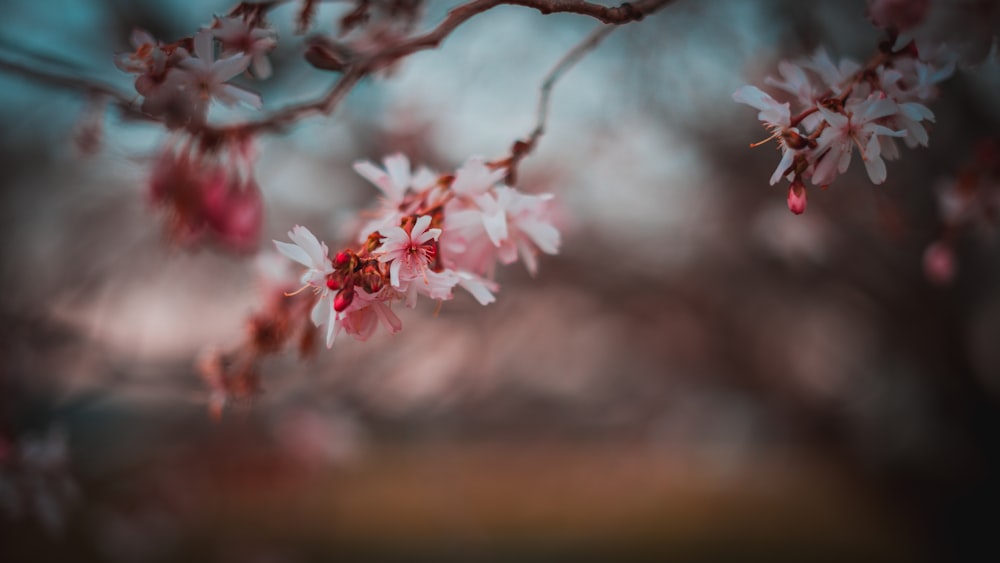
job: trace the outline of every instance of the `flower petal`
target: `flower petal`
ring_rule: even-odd
[[[210,64],[215,60],[213,37],[213,32],[210,30],[202,30],[195,34],[193,41],[194,45],[194,49],[196,56]]]

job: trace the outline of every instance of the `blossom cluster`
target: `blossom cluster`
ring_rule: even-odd
[[[259,110],[263,102],[257,94],[228,82],[252,68],[253,74],[258,79],[267,79],[273,70],[266,54],[277,44],[274,31],[265,26],[259,12],[252,12],[243,16],[227,17],[216,17],[212,26],[199,31],[192,37],[165,44],[143,30],[132,31],[131,42],[136,51],[116,55],[115,64],[122,71],[137,75],[135,82],[136,91],[143,96],[142,111],[173,126],[201,124],[205,122],[210,104],[213,99],[228,105],[241,103]]]
[[[163,147],[152,168],[148,196],[153,205],[162,208],[167,216],[167,231],[173,241],[186,247],[204,241],[214,243],[225,249],[237,252],[249,252],[257,248],[264,210],[260,191],[253,174],[254,150],[250,140],[221,142],[214,146],[206,146],[203,142],[184,135],[172,137]]]
[[[326,346],[330,347],[341,330],[362,341],[370,337],[380,324],[393,334],[403,326],[391,306],[398,301],[414,308],[420,295],[439,301],[452,299],[455,286],[465,290],[484,306],[494,301],[498,286],[493,280],[496,263],[509,264],[521,259],[531,274],[537,271],[537,253],[557,254],[561,234],[552,224],[549,207],[550,194],[529,195],[501,183],[507,171],[503,164],[490,163],[478,157],[469,158],[454,174],[438,175],[425,168],[412,169],[408,158],[397,153],[384,159],[384,170],[369,162],[356,162],[353,168],[382,192],[381,206],[359,234],[357,246],[345,248],[331,257],[328,247],[306,228],[298,225],[287,234],[292,242],[274,241],[280,253],[307,268],[300,278],[301,290],[311,289],[317,298],[310,315],[316,327],[325,327]]]
[[[928,124],[934,122],[934,114],[926,105],[937,96],[937,84],[949,77],[954,70],[955,60],[945,48],[933,53],[920,53],[913,42],[899,50],[884,49],[865,67],[849,58],[835,62],[822,48],[809,58],[795,62],[783,61],[778,65],[779,77],[766,77],[765,84],[782,93],[783,103],[754,85],[740,87],[733,95],[733,99],[759,110],[758,117],[772,134],[769,138],[753,146],[772,140],[777,141],[782,157],[770,180],[772,185],[783,179],[789,180],[788,207],[795,213],[802,213],[806,206],[805,180],[824,189],[849,168],[853,151],[856,146],[870,179],[875,184],[884,183],[887,175],[885,160],[894,160],[900,156],[899,139],[909,148],[929,145]]]

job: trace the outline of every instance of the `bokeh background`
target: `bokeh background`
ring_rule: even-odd
[[[779,60],[807,55],[822,44],[834,55],[867,60],[881,36],[864,18],[864,1],[678,1],[653,17],[618,30],[555,86],[547,134],[521,167],[520,189],[557,194],[565,247],[532,279],[518,264],[501,272],[498,302],[484,308],[462,294],[435,313],[431,304],[401,312],[405,330],[361,343],[345,338],[307,362],[286,354],[262,366],[263,395],[213,421],[196,359],[207,349],[237,344],[261,301],[255,258],[173,246],[146,195],[149,167],[165,135],[159,128],[106,111],[100,146],[86,155],[75,140],[94,116],[82,94],[0,69],[0,335],[0,561],[287,562],[340,560],[519,561],[576,560],[956,561],[995,557],[1000,466],[1000,251],[994,231],[971,230],[957,241],[957,278],[946,287],[926,281],[921,253],[941,232],[936,193],[968,162],[980,141],[1000,134],[1000,73],[995,59],[959,71],[940,91],[930,149],[906,150],[882,186],[871,186],[858,162],[827,191],[813,190],[804,216],[787,212],[784,188],[766,183],[779,157],[772,147],[746,148],[765,135],[752,109],[731,102],[732,91],[774,73]],[[332,116],[307,120],[286,133],[261,139],[257,176],[268,209],[261,249],[299,223],[328,241],[345,240],[358,211],[374,202],[375,190],[352,172],[350,163],[399,151],[440,170],[453,169],[469,155],[501,156],[533,127],[538,86],[550,67],[597,24],[586,18],[503,6],[463,24],[439,49],[412,55],[386,75],[363,81]],[[0,60],[130,88],[111,61],[137,25],[167,40],[191,34],[229,3],[174,0],[6,0],[0,7]],[[255,84],[269,109],[317,96],[334,80],[303,62],[290,6],[270,18],[280,34],[272,80]],[[988,16],[953,20],[932,11],[937,27],[965,39],[998,30],[996,2],[942,2]],[[334,2],[320,8],[317,30],[330,29],[348,7]],[[431,1],[420,26],[426,29],[456,3]],[[238,120],[248,114],[213,108],[213,120]]]

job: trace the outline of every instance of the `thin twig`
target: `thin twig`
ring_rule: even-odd
[[[550,105],[551,93],[556,82],[584,56],[598,46],[618,26],[601,26],[592,31],[585,39],[570,50],[548,73],[542,83],[539,92],[539,98],[536,116],[536,126],[525,142],[532,148],[544,133]]]
[[[474,0],[450,10],[444,20],[429,32],[397,43],[352,63],[349,70],[338,80],[324,96],[317,100],[286,107],[260,119],[210,131],[215,134],[235,133],[248,134],[269,130],[277,130],[309,114],[318,113],[328,114],[333,111],[347,92],[363,77],[416,52],[436,48],[460,25],[475,16],[503,4],[534,8],[545,14],[556,13],[570,13],[589,16],[608,24],[620,24],[638,21],[666,5],[673,0],[640,0],[633,4],[625,3],[618,7],[607,7],[581,0]]]
[[[78,90],[93,94],[103,95],[114,99],[126,105],[131,104],[136,95],[130,96],[114,87],[94,80],[62,75],[30,66],[24,63],[14,61],[0,57],[0,70],[22,75],[38,82],[73,90]]]
[[[633,3],[626,2],[616,7],[609,7],[583,0],[472,0],[450,10],[445,18],[429,32],[415,36],[350,62],[344,74],[319,98],[285,107],[260,118],[233,125],[219,126],[199,126],[190,133],[207,138],[217,138],[229,135],[251,135],[267,131],[278,131],[308,115],[332,113],[350,90],[363,78],[416,52],[436,48],[460,25],[477,15],[503,4],[536,9],[543,14],[568,13],[592,17],[606,24],[617,25],[637,21],[660,9],[673,0],[638,0]],[[7,70],[27,76],[33,79],[62,87],[108,96],[116,100],[126,113],[156,120],[143,114],[134,106],[134,96],[129,96],[110,86],[91,80],[65,76],[0,59],[0,70]],[[263,2],[266,10],[287,3],[291,0],[275,0],[271,2]],[[575,59],[567,62],[566,69],[589,48],[584,41],[579,54],[567,57]],[[590,38],[595,44],[609,32],[601,32]]]

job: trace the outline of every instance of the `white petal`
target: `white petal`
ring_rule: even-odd
[[[314,325],[318,327],[328,323],[331,319],[330,317],[332,309],[331,292],[326,292],[315,304],[310,313],[310,317]]]
[[[402,329],[402,323],[396,314],[387,306],[383,303],[376,303],[372,306],[375,307],[375,311],[379,318],[392,335],[398,332]]]
[[[427,215],[423,215],[418,218],[411,230],[409,237],[412,241],[417,243],[424,242],[417,240],[427,229],[431,221],[431,216]]]
[[[538,266],[537,260],[534,251],[523,241],[518,241],[517,247],[520,252],[520,255],[530,275],[533,276],[537,274]]]
[[[402,194],[408,189],[410,181],[410,163],[407,157],[401,153],[396,153],[385,158],[384,162],[386,170],[397,193]]]
[[[776,184],[780,179],[788,174],[789,167],[790,167],[794,160],[795,153],[791,150],[783,148],[782,153],[782,157],[770,180],[770,185]]]
[[[331,315],[327,327],[325,338],[325,342],[327,349],[331,349],[338,331],[339,333],[340,324],[333,313]]]
[[[880,99],[871,103],[866,106],[862,115],[864,121],[870,121],[895,114],[899,112],[899,108],[895,102],[889,99]]]
[[[250,56],[241,53],[220,60],[213,63],[211,68],[213,79],[217,82],[225,82],[245,71],[249,66],[252,60]]]
[[[360,175],[368,180],[375,185],[384,193],[391,203],[397,203],[401,201],[403,194],[397,191],[390,176],[384,171],[380,169],[368,161],[358,161],[353,164],[354,170]]]
[[[470,157],[456,172],[452,187],[453,191],[461,195],[474,196],[482,194],[502,179],[506,174],[506,169],[491,170],[481,157]]]
[[[506,213],[502,210],[491,214],[482,213],[482,217],[483,225],[489,238],[494,245],[499,247],[503,241],[508,238],[508,231],[506,217]]]
[[[817,109],[823,117],[829,124],[836,129],[844,128],[848,123],[848,118],[844,115],[840,113],[831,111],[821,106],[820,105]]]
[[[275,240],[272,242],[274,242],[279,252],[285,256],[305,266],[310,267],[314,266],[309,256],[303,249],[296,245]]]
[[[307,253],[312,263],[307,265],[322,269],[328,258],[328,250],[325,244],[320,242],[308,228],[296,225],[288,234],[290,239]]]
[[[253,57],[253,71],[255,76],[259,79],[266,79],[270,77],[272,73],[272,66],[267,56],[263,54],[258,54]]]
[[[553,255],[557,254],[560,242],[560,233],[555,227],[542,221],[534,220],[520,222],[518,226],[532,241],[538,248],[547,254]]]
[[[426,167],[422,166],[414,173],[410,181],[412,188],[420,190],[429,187],[436,182],[438,178],[438,174],[437,174]]]
[[[886,180],[887,174],[886,167],[884,161],[881,157],[875,157],[864,160],[865,166],[870,179],[875,184],[881,184]]]
[[[482,305],[487,305],[496,301],[496,299],[485,281],[477,276],[463,272],[459,272],[458,284],[469,293]],[[496,284],[492,284],[495,291],[496,289]]]
[[[202,30],[195,35],[193,40],[194,44],[194,49],[196,56],[210,64],[214,62],[215,58],[214,50],[213,35],[212,30]]]
[[[397,259],[398,260],[393,260],[390,266],[390,280],[393,287],[400,288],[400,269],[402,265],[401,260]]]

